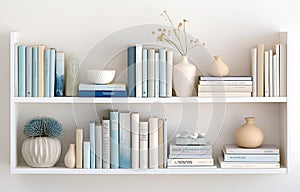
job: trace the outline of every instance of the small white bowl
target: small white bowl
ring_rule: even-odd
[[[106,84],[110,83],[114,79],[116,70],[87,70],[87,73],[88,79],[91,83],[100,84]]]

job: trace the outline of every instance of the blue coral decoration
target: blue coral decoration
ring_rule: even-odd
[[[27,137],[58,137],[62,135],[62,125],[56,120],[52,118],[48,117],[38,117],[33,119],[32,119],[26,123],[23,132]]]

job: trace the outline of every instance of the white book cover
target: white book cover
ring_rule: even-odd
[[[119,167],[122,168],[131,168],[131,162],[132,164],[131,157],[131,113],[129,112],[120,112],[119,115]]]
[[[97,122],[95,126],[95,146],[96,160],[95,165],[96,163],[96,169],[101,169],[103,168],[102,163],[102,130],[103,132],[102,128],[102,124],[101,126],[100,122]]]
[[[155,49],[151,49],[153,48],[149,49],[148,50],[148,97],[154,97],[155,86],[154,82],[155,68],[154,61],[155,53]]]
[[[96,124],[95,122],[91,122],[89,123],[90,133],[90,167],[91,169],[95,169],[96,167]]]
[[[142,96],[144,97],[148,97],[148,50],[145,48],[143,48],[142,51],[143,52],[142,59]]]
[[[14,49],[14,96],[17,97],[18,97],[18,48],[19,44],[15,44]]]
[[[221,156],[218,157],[218,162],[221,168],[225,168],[232,169],[236,168],[239,169],[263,169],[276,168],[280,168],[280,163],[278,162],[232,162],[224,161],[223,157]]]
[[[79,90],[82,91],[125,91],[126,89],[126,84],[119,83],[117,84],[79,84]]]
[[[157,169],[158,167],[158,118],[156,117],[153,117],[149,118],[149,168],[152,169]]]
[[[279,154],[279,147],[278,149],[275,145],[269,144],[264,144],[259,147],[255,148],[244,148],[240,147],[235,144],[225,144],[223,147],[224,152],[230,154]]]
[[[167,162],[168,146],[168,139],[167,134],[168,130],[167,119],[164,119],[163,132],[164,135],[163,140],[163,168],[167,168]]]
[[[254,78],[253,76],[253,81],[199,81],[199,85],[214,86],[252,86],[253,84],[253,90],[254,92],[254,88],[256,85],[256,77],[254,82]]]
[[[140,157],[139,150],[140,146],[139,132],[140,127],[139,126],[139,113],[137,112],[132,112],[131,115],[131,130],[132,148],[132,168],[135,169],[139,169],[140,167],[139,162],[140,164]]]
[[[160,50],[159,48],[159,97],[167,97],[167,88],[166,84],[167,78],[167,62],[166,50],[165,48],[161,48]]]
[[[264,76],[265,80],[264,78],[264,92],[265,90],[264,95],[265,97],[269,97],[269,51],[265,51],[264,60],[264,74],[265,72]]]
[[[159,80],[160,82],[159,73],[160,75],[159,59],[159,53],[155,53],[154,62],[155,71],[154,74],[154,97],[159,97],[160,85]]]
[[[136,44],[135,46],[136,50],[135,48],[136,54],[136,73],[135,71],[136,75],[136,97],[142,97],[142,72],[143,74],[142,67],[143,62],[142,59],[142,44]]]
[[[198,87],[198,91],[201,92],[201,91],[206,92],[220,92],[224,91],[229,92],[252,92],[253,87],[252,86],[244,85],[217,85],[213,86],[207,85],[200,85],[199,83]]]
[[[279,97],[279,69],[277,61],[277,57],[278,58],[276,54],[273,57],[273,96],[275,97]]]
[[[218,97],[220,98],[225,97],[223,98],[228,97],[251,97],[251,93],[250,91],[248,92],[198,92],[198,97],[209,97],[207,98],[213,97],[211,98]]]
[[[189,158],[187,159],[168,159],[168,166],[207,166],[214,165],[214,159],[212,158]]]
[[[103,120],[102,121],[102,139],[102,149],[103,155],[102,153],[103,162],[102,160],[103,169],[110,169],[110,120],[105,120],[107,119]]]
[[[149,131],[148,126],[148,122],[146,121],[142,121],[139,123],[140,127],[140,132],[139,130],[140,136],[140,168],[143,169],[147,169],[148,167],[148,142],[149,138],[148,135]]]
[[[32,46],[27,46],[26,49],[26,97],[32,97]]]
[[[167,93],[167,97],[172,97],[172,81],[173,77],[172,79],[173,71],[173,52],[171,51],[167,51],[167,58],[166,79]]]
[[[257,48],[252,48],[251,51],[251,72],[252,78],[253,84],[252,82],[253,86],[252,97],[256,97],[257,95]]]
[[[273,85],[273,50],[269,50],[269,93],[270,97],[273,97],[274,96]]]
[[[280,67],[279,65],[280,76],[279,95],[281,97],[286,97],[287,95],[287,45],[282,43],[279,45],[280,49]]]
[[[158,120],[158,168],[162,169],[164,164],[164,119],[160,118]]]
[[[44,53],[44,97],[49,97],[50,83],[50,50],[49,48],[45,48]]]
[[[91,151],[90,146],[90,142],[88,141],[84,141],[83,144],[83,168],[85,169],[89,169],[91,168],[90,163],[91,162],[90,157],[90,153]]]
[[[276,63],[276,67],[275,71],[277,72],[275,74],[276,78],[275,76],[276,82],[275,82],[276,84],[276,94],[275,92],[276,97],[279,97],[280,95],[280,44],[276,44],[275,47]]]

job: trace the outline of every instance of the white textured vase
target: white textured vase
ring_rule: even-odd
[[[75,55],[71,54],[69,57],[68,61],[67,59],[66,74],[66,78],[65,91],[65,95],[68,96],[78,96],[79,76],[78,78],[79,62],[79,61],[77,57]]]
[[[207,65],[207,69],[206,69],[208,74],[212,76],[225,76],[229,73],[229,69],[227,65],[221,60],[221,56],[214,56],[215,61]]]
[[[75,144],[71,144],[70,143],[69,148],[64,158],[64,163],[66,167],[71,168],[75,168],[76,164],[76,150],[75,146],[76,146]]]
[[[183,97],[188,97],[193,96],[193,95],[195,91],[196,69],[196,65],[195,67],[194,65],[189,63],[188,60],[187,56],[182,56],[181,61],[181,62],[175,65],[174,64],[173,73],[173,85],[176,95],[176,96]]]
[[[25,139],[22,145],[22,154],[25,161],[29,166],[34,167],[53,167],[58,161],[60,157],[61,153],[61,144],[60,140],[56,138],[44,137],[37,137],[33,138],[29,138]]]

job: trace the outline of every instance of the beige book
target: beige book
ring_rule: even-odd
[[[45,46],[43,45],[39,45],[38,48],[38,97],[44,97],[44,52]]]
[[[259,97],[263,97],[264,95],[264,44],[258,44],[257,47],[257,96]]]
[[[158,119],[158,168],[163,168],[164,158],[163,160],[164,154],[164,147],[163,149],[164,145],[164,119]]]
[[[81,169],[82,169],[82,156],[83,134],[83,129],[76,129],[76,168]]]

